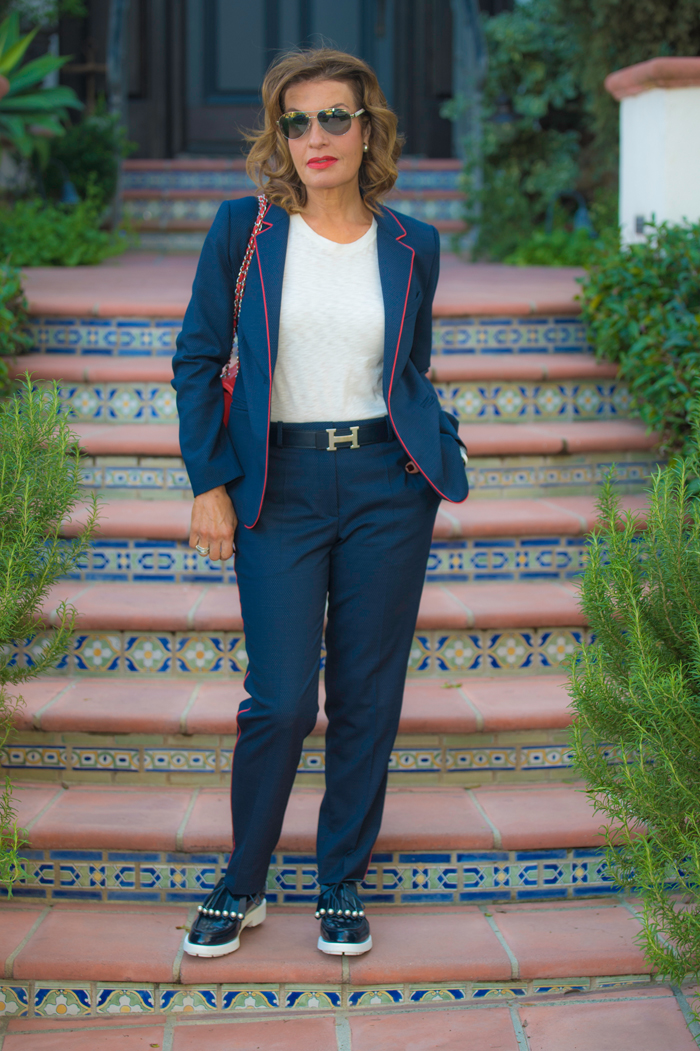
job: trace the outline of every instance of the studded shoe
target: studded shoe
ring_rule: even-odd
[[[317,905],[316,918],[321,919],[321,927],[317,947],[325,953],[336,955],[361,955],[372,948],[372,940],[368,921],[365,916],[363,904],[356,891],[357,882],[351,881],[332,885],[324,885]]]
[[[254,927],[263,922],[266,917],[266,903],[264,892],[252,896],[233,896],[221,878],[213,890],[198,908],[198,915],[189,933],[184,939],[184,951],[190,955],[204,957],[216,957],[225,955],[238,949],[240,945],[240,932],[245,927]]]

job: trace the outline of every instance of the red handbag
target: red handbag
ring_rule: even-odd
[[[236,284],[234,299],[232,327],[232,347],[229,361],[223,368],[220,375],[223,390],[224,402],[224,413],[223,417],[224,425],[228,424],[232,398],[239,368],[237,329],[242,300],[248,271],[255,247],[256,238],[262,227],[264,216],[268,207],[267,197],[263,194],[258,197],[259,206],[257,216],[239,272]]]

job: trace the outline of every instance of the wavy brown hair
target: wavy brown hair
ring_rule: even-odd
[[[294,50],[285,54],[270,67],[263,81],[264,126],[261,130],[249,133],[247,137],[252,143],[246,162],[246,170],[260,191],[266,194],[270,201],[291,213],[301,211],[306,203],[306,189],[295,168],[287,143],[276,122],[284,111],[284,94],[294,84],[316,80],[337,80],[348,84],[354,93],[357,109],[364,108],[365,112],[360,118],[364,125],[370,124],[370,149],[363,157],[359,172],[359,183],[364,202],[371,211],[379,212],[378,203],[393,187],[398,176],[397,162],[403,141],[397,134],[397,117],[389,107],[375,73],[364,61],[349,54],[328,48]]]

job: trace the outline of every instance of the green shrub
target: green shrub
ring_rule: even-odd
[[[6,356],[15,356],[30,350],[32,343],[31,337],[25,327],[28,317],[26,301],[22,289],[19,270],[7,264],[0,264],[0,396],[7,392],[11,383],[7,364],[2,358]]]
[[[590,264],[597,254],[599,247],[595,238],[585,229],[572,230],[558,229],[548,233],[542,230],[536,230],[530,237],[519,244],[515,251],[504,259],[504,263],[522,266],[534,265],[545,266],[571,266],[584,267]]]
[[[566,24],[558,18],[557,0],[532,0],[527,4],[486,20],[484,25],[489,57],[489,68],[482,101],[482,139],[477,150],[474,143],[467,145],[471,152],[465,175],[469,223],[478,223],[478,237],[473,249],[474,256],[502,259],[514,252],[545,220],[547,208],[555,203],[562,192],[574,188],[577,181],[583,101],[572,71],[579,45]]]
[[[609,478],[600,498],[600,527],[591,537],[587,566],[581,581],[581,604],[596,640],[581,650],[571,669],[570,688],[575,716],[573,734],[576,763],[585,776],[591,801],[606,818],[606,853],[611,876],[620,887],[643,894],[643,947],[654,968],[678,983],[688,974],[700,976],[700,506],[697,496],[698,459],[694,457],[660,470],[652,481],[646,530],[639,534],[635,515],[622,515]],[[668,893],[675,886],[683,897]],[[609,764],[611,751],[618,763]]]
[[[83,558],[95,529],[96,511],[95,501],[85,531],[69,544],[60,536],[61,524],[70,514],[81,496],[80,452],[61,407],[56,383],[50,389],[34,390],[28,374],[20,392],[0,404],[0,749],[5,744],[10,733],[13,715],[21,703],[15,688],[52,667],[68,648],[76,612],[64,603],[59,606],[55,629],[47,630],[40,618],[41,607],[51,587]],[[0,882],[10,885],[22,873],[18,853],[21,837],[15,826],[9,779],[0,788]],[[17,662],[13,642],[18,639],[29,640],[32,654],[31,663]]]
[[[689,413],[700,392],[700,225],[652,225],[646,242],[625,247],[610,245],[592,261],[582,295],[582,319],[586,324],[598,357],[619,364],[619,376],[629,387],[633,399],[632,408],[648,426],[662,434],[665,448],[689,451],[692,447]]]
[[[94,115],[86,117],[78,123],[68,127],[65,134],[51,141],[49,160],[42,178],[48,195],[59,197],[65,178],[70,179],[81,198],[87,197],[91,185],[95,186],[103,205],[110,203],[116,192],[119,158],[127,156],[136,148],[136,144],[128,142],[124,128],[116,116],[108,114],[103,103]]]
[[[608,227],[600,205],[615,196],[618,176],[618,105],[604,89],[604,77],[614,70],[661,55],[700,55],[700,4],[695,0],[570,0],[520,0],[513,9],[483,20],[490,64],[481,98],[482,141],[465,143],[467,159],[464,181],[467,221],[478,226],[473,256],[502,260],[516,252],[545,224],[546,210],[559,200],[571,218],[575,206],[572,190],[581,194],[594,217],[594,226],[600,234]],[[443,116],[456,117],[467,101],[459,98],[444,105]],[[610,227],[616,228],[616,216],[609,216]]]
[[[128,246],[128,239],[122,230],[116,234],[100,228],[103,210],[101,194],[93,186],[89,186],[85,200],[71,206],[49,204],[37,197],[18,201],[0,211],[0,257],[8,257],[14,266],[63,266],[96,265],[109,256],[122,252]]]
[[[9,91],[0,98],[0,141],[9,145],[15,154],[26,159],[36,153],[43,162],[48,154],[48,137],[63,135],[64,124],[68,117],[68,108],[82,109],[83,105],[73,90],[65,86],[43,87],[42,83],[45,77],[60,68],[69,58],[47,54],[21,65],[25,54],[37,33],[38,27],[21,38],[19,13],[15,10],[0,22],[0,72],[9,82]]]

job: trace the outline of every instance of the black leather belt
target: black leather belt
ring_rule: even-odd
[[[394,434],[387,417],[355,425],[343,424],[321,429],[300,429],[280,423],[270,423],[270,444],[281,447],[312,449],[331,451],[337,451],[341,449],[356,449],[363,446],[393,440]]]

